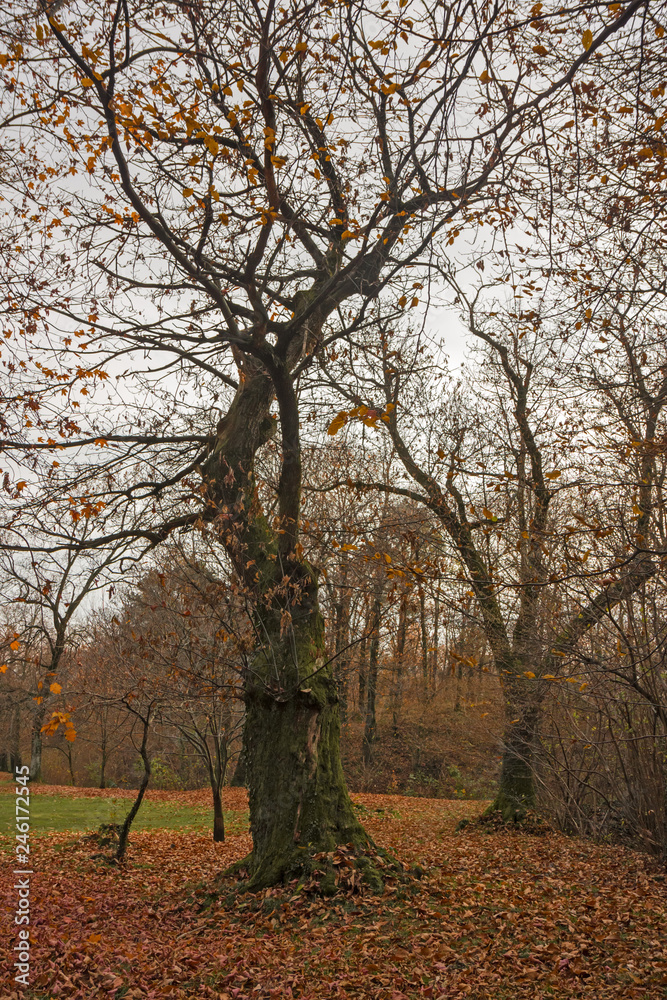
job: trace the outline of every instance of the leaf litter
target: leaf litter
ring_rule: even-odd
[[[31,879],[31,986],[12,991],[15,893],[11,871],[2,876],[2,919],[6,924],[0,951],[3,999],[50,1000],[197,998],[244,1000],[267,997],[401,1000],[576,998],[650,1000],[667,997],[666,872],[653,860],[628,848],[573,839],[541,825],[532,833],[489,828],[474,822],[484,806],[478,802],[360,794],[353,796],[363,822],[379,846],[391,850],[412,874],[409,883],[389,879],[382,896],[374,895],[352,876],[344,848],[332,858],[339,874],[337,894],[325,899],[298,882],[257,893],[244,893],[220,872],[246,855],[252,845],[248,833],[231,835],[223,845],[196,834],[161,830],[132,834],[127,864],[113,869],[97,856],[90,837],[61,832],[33,839],[34,873]],[[199,805],[205,801],[205,792],[161,792],[160,800]],[[245,791],[225,789],[225,810],[247,811]]]

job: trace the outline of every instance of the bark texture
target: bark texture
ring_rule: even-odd
[[[250,872],[249,889],[273,885],[307,870],[314,855],[333,850],[338,845],[352,844],[361,853],[372,844],[355,816],[345,785],[339,751],[339,698],[333,667],[325,664],[324,624],[318,608],[318,586],[315,573],[300,555],[297,541],[301,475],[298,433],[298,409],[289,375],[289,357],[283,367],[273,363],[271,378],[261,364],[245,359],[239,390],[225,418],[220,422],[216,444],[203,472],[213,519],[219,524],[220,537],[245,588],[260,643],[245,674],[244,695],[246,710],[243,747],[253,849],[245,863]],[[254,478],[254,455],[278,428],[269,410],[275,394],[279,401],[282,456],[277,519],[270,524],[260,505]]]
[[[314,608],[295,621],[290,642],[276,635],[258,655],[252,681],[247,685],[244,740],[253,844],[250,887],[257,888],[271,885],[300,873],[311,854],[334,849],[337,845],[352,844],[363,851],[371,843],[356,817],[344,782],[339,745],[339,705],[335,680],[329,667],[324,668],[324,626],[318,611]],[[283,682],[290,676],[295,685],[281,697],[272,692],[270,681],[277,673]]]

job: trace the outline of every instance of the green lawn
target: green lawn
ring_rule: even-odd
[[[94,831],[103,823],[121,823],[132,805],[132,799],[86,798],[75,798],[56,796],[40,796],[32,794],[30,800],[30,834],[37,835],[52,831]],[[133,830],[167,829],[182,830],[207,834],[212,828],[212,810],[193,808],[173,802],[155,802],[145,799],[133,824]],[[15,800],[13,796],[0,795],[0,834],[11,834],[15,833]],[[225,813],[225,824],[229,833],[240,833],[247,828],[247,817],[241,813]]]

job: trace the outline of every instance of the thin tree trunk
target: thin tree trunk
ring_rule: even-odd
[[[368,674],[368,687],[364,734],[362,744],[363,761],[367,765],[372,762],[373,748],[376,738],[376,699],[379,653],[379,632],[381,608],[381,594],[377,593],[374,600],[372,612],[372,633],[370,644]]]
[[[213,842],[225,842],[225,832],[224,817],[222,805],[221,792],[219,788],[213,790],[213,811],[214,815],[213,832]]]
[[[358,677],[358,711],[365,717],[366,703],[367,660],[367,639],[365,635],[360,641],[359,648]],[[367,619],[364,624],[364,628],[367,629],[369,624]]]
[[[398,735],[399,729],[398,722],[402,699],[402,694],[404,667],[403,663],[405,652],[408,610],[408,594],[402,593],[400,602],[396,652],[392,682],[391,702],[392,724],[394,736]]]
[[[141,783],[137,795],[131,808],[126,817],[119,833],[119,840],[116,851],[115,857],[118,862],[122,861],[125,856],[129,834],[132,824],[138,812],[151,777],[151,762],[147,751],[147,747],[150,719],[150,714],[146,719],[142,719],[143,727],[142,743],[140,749],[140,754],[144,769]]]
[[[431,682],[431,690],[435,692],[437,685],[439,646],[439,629],[440,607],[440,592],[436,590],[434,602],[434,618],[433,647],[431,661],[431,668],[430,672]]]
[[[341,722],[345,722],[347,717],[348,697],[348,682],[349,652],[348,648],[349,638],[349,626],[350,594],[346,585],[347,577],[347,560],[343,563],[342,580],[338,592],[338,598],[335,604],[335,665],[334,670],[339,696]]]
[[[463,670],[462,660],[458,659],[456,663],[455,676],[456,676],[455,699],[454,712],[462,712],[461,697],[461,686]]]
[[[10,758],[9,763],[10,765],[9,769],[13,773],[22,766],[22,762],[20,748],[20,706],[17,702],[12,712],[9,737],[9,754]]]
[[[33,718],[33,722],[31,736],[31,753],[30,772],[29,777],[31,782],[35,782],[41,780],[42,764],[43,736],[41,729],[46,713],[46,706],[43,702],[37,709]]]
[[[422,690],[423,698],[426,700],[428,696],[429,684],[428,640],[426,614],[426,609],[425,592],[423,586],[419,586],[420,625],[422,662]]]
[[[231,787],[246,787],[246,759],[243,747],[242,747],[238,755],[234,772],[230,784]]]

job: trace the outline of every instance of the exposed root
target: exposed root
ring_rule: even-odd
[[[411,869],[388,852],[371,844],[363,848],[350,844],[339,846],[331,851],[318,851],[298,848],[288,863],[281,862],[282,875],[271,884],[277,887],[282,886],[291,898],[300,894],[329,897],[344,894],[378,895],[383,893],[387,887],[419,878],[423,872]],[[252,853],[228,868],[219,875],[213,888],[214,895],[254,892],[271,888],[265,884],[258,884],[254,876]]]

